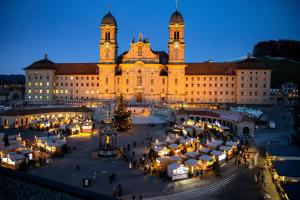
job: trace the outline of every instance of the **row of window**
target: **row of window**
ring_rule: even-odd
[[[219,77],[213,77],[215,78],[211,77],[203,77],[203,81],[208,81],[206,80],[212,81],[214,79],[216,81],[219,79],[221,81],[225,80],[228,81],[230,80],[230,77],[226,76],[226,77],[221,76]],[[186,77],[186,81],[190,80],[192,81],[196,80],[199,81],[201,80],[200,78],[202,77],[197,77],[197,80],[196,77]],[[234,81],[234,77],[231,77],[231,80]]]
[[[246,78],[242,76],[241,79],[241,81],[244,81],[245,79]],[[249,80],[252,81],[253,81],[253,77],[249,77]],[[265,81],[267,81],[267,78],[265,77],[262,79]],[[258,77],[257,78],[256,76],[255,81],[258,81]]]
[[[206,87],[208,85],[208,87],[212,87],[213,84],[209,84],[204,83],[203,85],[202,83],[202,87]],[[227,87],[228,88],[230,84],[224,84],[226,88]],[[214,87],[218,87],[218,84],[214,84]],[[219,87],[223,87],[223,84],[219,84]],[[186,88],[190,87],[189,86],[189,84],[186,84]],[[194,87],[194,84],[190,84],[191,87]],[[197,84],[197,87],[200,87],[200,84]],[[234,84],[231,84],[231,87],[234,87]]]
[[[99,80],[99,76],[93,77],[95,76],[85,76],[87,77],[81,76],[80,77],[76,76],[75,79],[73,76],[69,77],[65,76],[66,77],[61,76],[60,75],[60,80],[69,80],[67,79],[74,80]],[[58,80],[59,78],[58,76],[56,76],[56,80]]]
[[[28,86],[33,86],[33,85],[37,87],[38,86],[43,86],[43,82],[28,82]],[[46,82],[46,86],[50,86],[50,82]]]
[[[247,95],[251,96],[255,95],[253,96],[258,96],[258,92],[241,92],[241,96]],[[266,96],[267,93],[265,92],[261,93],[264,95],[262,96]]]
[[[263,88],[266,88],[267,86],[267,84],[263,84]],[[258,84],[254,84],[255,88],[258,88]],[[253,86],[253,84],[249,84],[249,87],[252,88]],[[244,88],[244,84],[241,84],[241,88]]]
[[[42,89],[38,90],[36,89],[33,91],[30,89],[28,90],[28,94],[31,94],[33,92],[34,94],[38,94],[38,93],[42,94],[43,92],[43,90]],[[46,89],[48,90],[45,90],[46,93],[50,93],[50,90]]]
[[[264,74],[267,74],[267,72],[265,71],[261,72]],[[253,71],[248,72],[251,74],[254,74]],[[259,74],[258,71],[255,71],[255,74]],[[241,74],[245,74],[244,70],[243,72],[242,70]]]
[[[204,91],[203,90],[202,95],[206,95],[206,94],[210,95],[215,94],[213,95],[218,95],[218,93],[216,90],[215,92],[209,91]],[[227,91],[223,92],[224,91],[220,91],[219,94],[220,95],[225,95],[223,94],[228,95],[230,95],[228,94],[234,95],[234,93],[232,90],[231,92]],[[197,93],[193,91],[191,92],[190,93],[191,95],[195,95],[194,94],[200,95],[200,93],[198,90]],[[185,94],[188,95],[189,93],[190,92],[186,91]]]
[[[28,99],[34,99],[32,98],[37,99],[43,99],[43,96],[39,96],[35,95],[37,96],[28,96]],[[46,99],[49,99],[51,97],[47,96],[46,95]]]
[[[43,75],[37,75],[37,74],[33,76],[31,75],[29,75],[28,78],[29,80],[33,79],[37,80],[39,78],[41,81],[43,79]],[[46,79],[49,80],[49,75],[46,75]]]

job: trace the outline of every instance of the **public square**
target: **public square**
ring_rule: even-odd
[[[219,195],[224,195],[230,199],[231,192],[236,196],[240,196],[246,199],[252,199],[258,197],[262,197],[265,193],[260,185],[254,182],[254,175],[258,169],[251,170],[244,166],[236,166],[233,159],[221,167],[221,177],[217,177],[212,173],[205,174],[203,179],[197,177],[184,180],[179,180],[174,182],[144,173],[142,169],[129,169],[128,163],[123,159],[98,159],[92,158],[92,153],[96,151],[99,145],[98,136],[97,132],[92,134],[75,135],[68,138],[68,142],[71,148],[75,147],[77,149],[67,154],[62,158],[53,158],[50,164],[37,169],[33,168],[28,170],[28,173],[54,180],[82,188],[82,178],[93,178],[96,171],[96,180],[86,189],[112,196],[112,189],[120,183],[123,189],[122,199],[131,199],[132,195],[141,195],[145,198],[160,199],[160,196],[165,196],[165,199],[173,198],[188,199],[196,197],[218,199]],[[166,129],[171,127],[164,127],[163,124],[155,124],[155,127],[149,127],[149,124],[135,124],[130,130],[117,133],[117,146],[126,148],[129,143],[133,149],[133,142],[136,141],[137,145],[134,149],[136,157],[141,157],[143,153],[148,153],[149,149],[145,144],[150,141],[144,139],[148,136],[163,141],[166,137]],[[266,106],[266,111],[272,119],[276,120],[278,128],[272,130],[268,129],[264,129],[260,131],[257,137],[253,139],[251,150],[255,154],[256,150],[271,142],[281,144],[288,144],[288,135],[291,122],[282,119],[283,112],[288,116],[289,111],[288,107],[279,107],[275,109]],[[112,173],[116,174],[116,181],[110,184],[109,177]],[[253,191],[248,195],[243,197],[244,193],[248,192]],[[75,169],[77,165],[81,166],[79,170]],[[245,186],[242,188],[238,187],[241,183]],[[151,120],[158,116],[151,116]],[[149,122],[145,119],[144,123]]]

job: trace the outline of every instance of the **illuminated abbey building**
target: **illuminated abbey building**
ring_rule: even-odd
[[[169,27],[168,53],[163,51],[152,51],[150,41],[139,35],[137,41],[132,40],[129,50],[118,55],[117,22],[110,12],[103,17],[100,28],[100,59],[98,63],[57,63],[50,61],[47,57],[32,64],[24,69],[26,77],[26,100],[30,102],[51,102],[60,101],[69,102],[99,100],[112,100],[118,95],[122,93],[128,101],[137,102],[163,102],[210,103],[264,104],[269,104],[271,74],[271,70],[262,64],[250,58],[237,62],[207,62],[189,63],[185,62],[185,38],[184,31],[185,27],[183,15],[177,10],[170,16]],[[192,46],[193,41],[186,41]]]

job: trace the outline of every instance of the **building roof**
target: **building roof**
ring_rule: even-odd
[[[108,13],[105,15],[104,16],[102,19],[102,20],[101,24],[104,25],[110,25],[117,26],[117,23],[114,17],[110,12],[109,10],[109,13]]]
[[[238,70],[247,70],[247,69],[251,70],[255,69],[256,70],[267,70],[271,68],[267,68],[264,64],[257,60],[252,58],[247,58],[247,59],[237,62],[213,62],[193,63],[187,63],[186,62],[187,66],[185,69],[185,74],[188,75],[235,75],[235,71]]]
[[[177,9],[171,16],[170,19],[170,24],[174,24],[179,23],[177,24],[182,24],[184,23],[183,16]]]
[[[234,75],[235,73],[235,69],[237,68],[236,63],[230,62],[206,62],[202,63],[187,63],[187,67],[185,69],[185,74],[188,75]]]
[[[273,161],[272,163],[274,168],[279,176],[292,177],[299,177],[300,179],[300,161]]]
[[[258,70],[262,69],[266,70],[270,69],[265,66],[265,65],[258,61],[251,58],[249,58],[239,62],[213,62],[191,63],[185,63],[186,65],[185,71],[185,75],[235,75],[235,70]],[[98,69],[97,63],[55,63],[50,60],[46,57],[44,59],[37,61],[33,63],[29,66],[25,68],[25,70],[30,69],[51,69],[55,70],[56,75],[97,75],[99,70]],[[168,64],[169,56],[166,52],[162,51],[152,51],[159,56],[159,64]],[[117,64],[122,63],[122,59],[124,55],[129,52],[124,52],[117,57]],[[163,73],[162,75],[167,75],[167,73]],[[164,72],[168,72],[165,69]]]
[[[99,73],[97,63],[59,63],[55,65],[57,69],[56,71],[56,75],[98,75]]]
[[[268,145],[266,151],[270,156],[291,157],[300,157],[300,149],[298,147],[290,145]]]
[[[44,108],[38,107],[37,108],[19,109],[21,108],[8,110],[0,114],[2,116],[20,116],[34,114],[40,114],[58,112],[92,112],[92,109],[85,107],[48,107]]]
[[[56,70],[56,66],[55,63],[48,59],[46,55],[45,58],[37,61],[33,63],[25,68],[24,67],[25,71],[27,69],[48,69],[46,70],[51,69]]]

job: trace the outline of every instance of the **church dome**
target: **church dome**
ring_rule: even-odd
[[[117,26],[116,20],[115,19],[113,15],[109,12],[109,13],[106,14],[102,19],[102,20],[101,24],[104,25],[110,25]]]
[[[170,24],[174,24],[178,23],[179,24],[183,24],[184,22],[182,14],[177,10],[171,15],[170,22]]]

